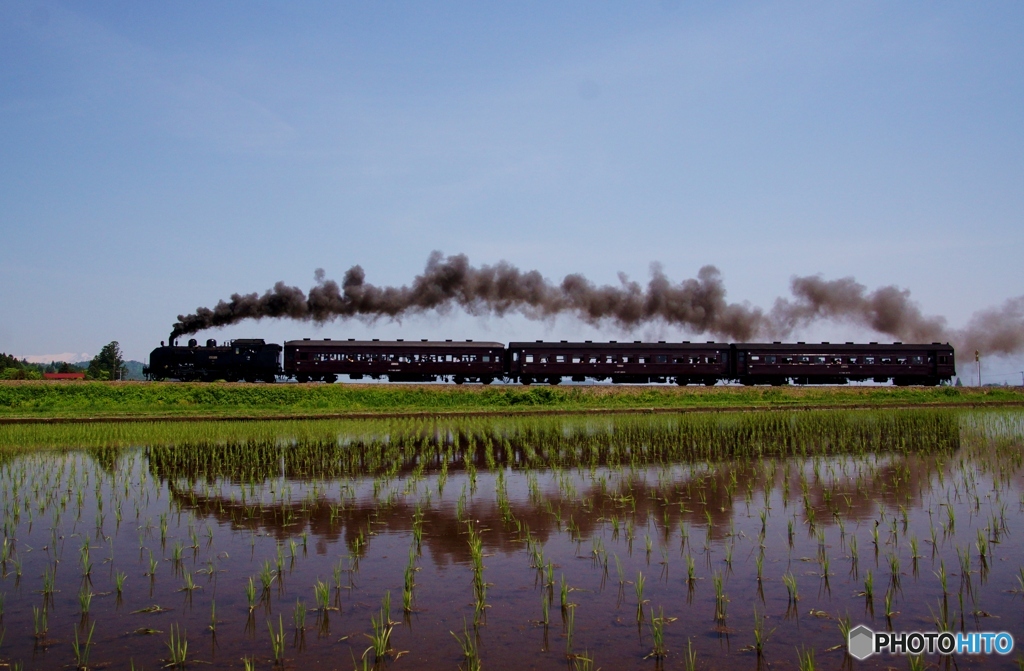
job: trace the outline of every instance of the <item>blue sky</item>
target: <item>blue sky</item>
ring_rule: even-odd
[[[131,358],[142,359],[168,332],[176,316],[237,292],[262,291],[279,279],[308,289],[319,266],[336,278],[357,262],[374,284],[404,284],[422,269],[430,250],[467,254],[476,263],[507,261],[557,280],[572,271],[614,285],[620,271],[643,282],[655,260],[677,281],[710,263],[721,269],[732,300],[770,307],[795,275],[853,276],[870,288],[891,283],[909,289],[924,311],[962,326],[974,311],[1021,294],[1024,197],[1024,6],[1019,3],[300,3],[0,2],[0,351],[22,355],[89,354],[116,338]],[[200,337],[455,337],[496,339],[618,337],[574,322],[425,315],[393,323],[248,323]],[[821,325],[805,335],[852,339],[870,336],[841,325]],[[685,337],[669,327],[647,326],[629,336]]]

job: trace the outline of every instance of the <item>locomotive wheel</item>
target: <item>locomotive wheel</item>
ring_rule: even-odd
[[[310,379],[309,375],[305,374],[299,374],[296,379],[300,383],[307,383],[311,380]]]
[[[493,378],[485,376],[480,379],[481,384],[486,385],[492,384]]]
[[[557,385],[561,383],[561,377],[559,376],[550,376],[547,381],[548,381],[549,385],[553,385],[551,386]]]
[[[335,383],[337,380],[337,375],[333,374],[328,374],[324,376],[324,382],[331,384]]]
[[[464,384],[465,380],[465,378],[461,375],[455,375],[453,379],[453,380],[456,385],[460,385]]]
[[[527,376],[522,376],[520,379],[521,384],[528,386],[528,385],[532,384],[533,381],[531,377]]]

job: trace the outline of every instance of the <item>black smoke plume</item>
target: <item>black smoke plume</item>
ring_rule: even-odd
[[[531,319],[543,319],[567,313],[595,326],[610,323],[625,331],[654,321],[727,340],[785,339],[802,328],[821,320],[840,321],[908,342],[953,341],[960,346],[1000,355],[1024,351],[1024,296],[1007,302],[1002,308],[978,312],[964,331],[948,331],[944,318],[924,315],[906,290],[890,285],[870,291],[850,277],[827,281],[816,275],[791,279],[792,298],[779,298],[768,313],[747,303],[728,303],[720,272],[712,265],[702,267],[695,278],[673,283],[656,263],[646,287],[620,274],[618,286],[597,286],[579,274],[568,275],[556,285],[536,271],[523,271],[503,261],[494,265],[472,266],[465,255],[444,256],[439,252],[431,253],[423,273],[415,277],[410,286],[380,287],[366,282],[364,269],[357,265],[346,271],[340,285],[318,269],[315,275],[316,284],[307,292],[280,282],[263,294],[235,294],[211,308],[200,308],[192,315],[179,315],[171,337],[229,325],[248,319],[287,318],[322,324],[336,319],[357,318],[371,322],[381,318],[395,319],[428,311],[446,313],[457,307],[473,315],[522,314]]]

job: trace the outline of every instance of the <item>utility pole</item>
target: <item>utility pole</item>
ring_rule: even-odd
[[[981,387],[982,385],[980,357],[980,353],[978,349],[975,352],[975,359],[977,364],[978,376],[978,386]]]

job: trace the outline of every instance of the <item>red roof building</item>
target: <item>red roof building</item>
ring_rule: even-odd
[[[82,380],[86,377],[84,372],[78,372],[76,373],[44,373],[44,379],[49,380]]]

